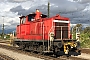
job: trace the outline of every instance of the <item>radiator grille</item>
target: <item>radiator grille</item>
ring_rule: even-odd
[[[55,39],[68,39],[68,23],[65,23],[55,22]]]

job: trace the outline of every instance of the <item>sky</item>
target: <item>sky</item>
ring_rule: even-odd
[[[0,29],[2,29],[2,25],[4,22],[5,26],[5,30],[11,29],[15,29],[16,27],[19,23],[19,17],[22,15],[27,15],[32,12],[35,12],[36,9],[39,9],[42,13],[47,14],[47,5],[48,1],[50,2],[50,16],[55,16],[56,14],[60,14],[62,16],[70,18],[71,24],[71,25],[75,25],[79,23],[83,25],[84,27],[89,26],[90,26],[90,16],[89,18],[90,14],[90,0],[5,0],[0,0],[0,21],[1,19],[0,24]]]

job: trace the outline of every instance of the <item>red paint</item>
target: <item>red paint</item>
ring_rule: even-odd
[[[60,21],[69,21],[69,23],[68,23],[68,39],[70,39],[70,21],[69,18],[63,17],[57,14],[57,15],[49,18],[43,18],[41,16],[42,13],[40,11],[36,11],[35,13],[32,14],[30,14],[31,17],[33,15],[34,16],[33,21],[28,21],[29,20],[28,17],[29,15],[26,16],[22,16],[20,17],[20,25],[19,26],[17,26],[16,31],[17,31],[17,37],[18,39],[23,39],[24,40],[25,39],[25,40],[43,40],[44,39],[44,40],[48,40],[49,37],[49,32],[52,32],[53,31],[53,29],[51,29],[52,28],[52,26],[55,26],[55,22],[53,22],[54,20],[60,20]],[[24,23],[22,23],[22,18],[25,17],[26,19]],[[54,28],[54,33],[55,33],[55,28]],[[34,16],[35,15],[35,16]]]

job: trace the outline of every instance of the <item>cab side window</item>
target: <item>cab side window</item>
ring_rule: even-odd
[[[32,16],[28,16],[28,21],[33,21],[34,17]]]

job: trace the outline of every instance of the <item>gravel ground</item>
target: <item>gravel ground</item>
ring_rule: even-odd
[[[4,51],[1,47],[0,49],[0,53],[2,53],[10,56],[11,57],[15,58],[15,60],[36,60],[36,59],[39,60],[44,60],[42,59],[34,57],[36,56],[32,57],[34,56],[30,56],[23,54],[21,54],[17,52],[14,52],[10,50],[10,52],[6,53],[5,50],[6,52],[5,48]],[[90,53],[89,55],[90,50],[88,49],[89,50],[85,49],[82,49],[82,51],[81,55],[75,57],[75,56],[69,58],[71,59],[63,59],[65,60],[90,60]],[[0,45],[6,45],[7,46],[9,44],[3,44],[3,43]],[[60,59],[59,59],[57,60],[62,60]],[[85,52],[86,50],[86,54]],[[9,50],[8,49],[8,51],[9,51]],[[87,53],[88,53],[88,54],[87,55]],[[24,58],[23,59],[23,57],[24,57]],[[29,59],[27,59],[27,58],[28,58]],[[79,59],[79,58],[80,58],[81,59]],[[47,60],[48,60],[48,59],[47,58]]]
[[[85,48],[80,51],[83,53],[90,54],[90,48]]]
[[[0,54],[0,60],[16,60],[6,55]]]
[[[26,55],[15,52],[1,48],[0,49],[0,53],[8,56],[15,59],[16,60],[44,60],[42,59],[31,56]]]

